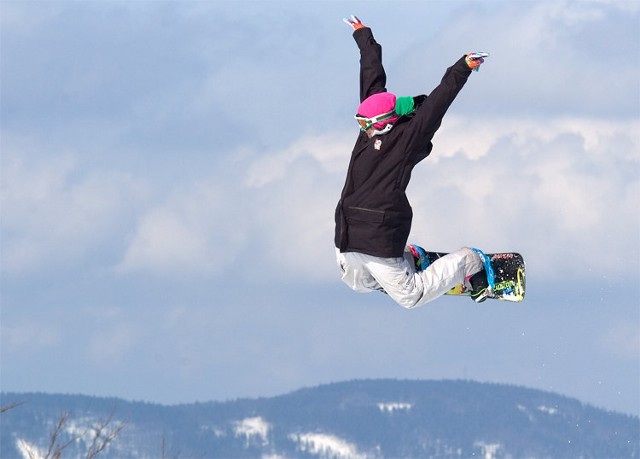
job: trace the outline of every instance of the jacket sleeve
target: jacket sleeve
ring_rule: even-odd
[[[463,56],[457,62],[447,69],[440,83],[417,109],[415,115],[413,122],[413,129],[417,130],[422,141],[430,142],[440,125],[449,107],[465,84],[471,72]]]
[[[360,50],[360,103],[374,93],[386,92],[386,75],[382,63],[382,48],[375,40],[370,28],[362,28],[354,31],[353,36]]]

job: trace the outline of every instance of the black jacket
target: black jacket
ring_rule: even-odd
[[[430,154],[432,147],[431,140],[439,127],[448,108],[464,85],[471,72],[463,57],[447,70],[440,84],[427,96],[415,96],[416,110],[412,115],[400,117],[388,133],[369,138],[365,132],[360,132],[352,153],[345,184],[335,212],[335,243],[341,252],[358,252],[385,258],[402,256],[411,228],[412,210],[405,193],[414,166]],[[386,77],[381,58],[381,47],[375,40],[369,27],[354,31],[353,36],[360,50],[360,101],[373,94],[386,91]]]

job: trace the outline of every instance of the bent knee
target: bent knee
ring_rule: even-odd
[[[395,302],[402,307],[406,309],[410,309],[414,308],[419,305],[420,301],[423,298],[422,289],[415,289],[408,289],[401,293],[396,292],[392,297]]]
[[[415,274],[409,275],[398,281],[400,285],[396,289],[392,289],[392,292],[388,292],[397,304],[406,309],[410,309],[414,308],[422,303],[422,299],[425,291],[425,287],[422,279],[419,275]]]
[[[399,299],[395,299],[396,303],[405,309],[412,309],[418,306],[418,299],[416,298],[403,298]]]

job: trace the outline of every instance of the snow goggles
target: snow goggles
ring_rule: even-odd
[[[388,119],[395,115],[395,111],[391,111],[371,118],[366,117],[356,114],[355,118],[360,127],[361,130],[364,131],[368,129],[375,124]]]

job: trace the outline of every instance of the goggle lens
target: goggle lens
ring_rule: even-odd
[[[360,117],[356,116],[356,120],[359,125],[361,130],[365,130],[372,126],[373,122],[368,118]]]

